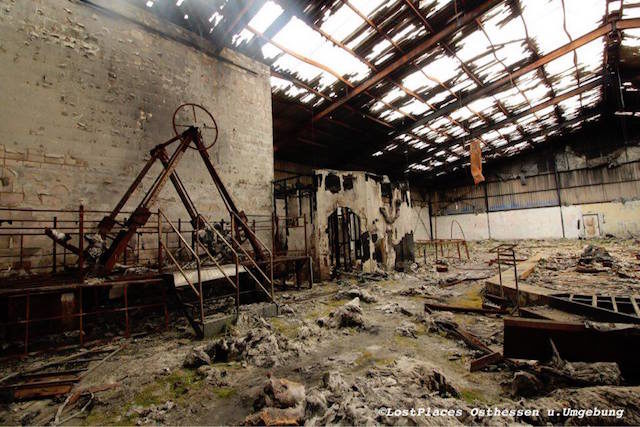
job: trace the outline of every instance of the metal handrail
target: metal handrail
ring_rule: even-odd
[[[244,228],[247,231],[260,243],[270,256],[272,259],[272,252],[264,243],[250,228],[244,221],[237,213],[231,211],[231,214],[246,225]]]
[[[198,262],[198,269],[200,269],[200,257],[192,248],[173,224],[162,211],[159,211],[162,216],[168,223],[187,249],[191,252]],[[203,243],[198,238],[197,243],[205,252],[209,258],[213,261],[215,265],[227,280],[233,287],[235,290],[236,285],[230,278],[222,268],[218,261],[214,258]],[[180,270],[187,281],[199,297],[199,294],[182,271],[182,270],[173,256],[163,243],[161,243],[165,250]],[[234,254],[236,260],[238,255],[234,249],[215,228],[213,228],[205,218],[203,218],[209,227],[211,227],[215,233],[217,233]]]
[[[200,293],[196,289],[187,276],[183,269],[173,255],[167,248],[165,244],[161,240],[160,244],[165,250],[165,251],[172,261],[176,266],[184,278],[195,293],[198,297],[200,297]]]
[[[262,273],[266,280],[270,283],[271,291],[271,298],[273,302],[273,253],[255,233],[250,229],[246,223],[244,229],[250,233],[263,247],[269,255],[270,261],[269,268],[270,266],[270,278],[268,278],[264,272],[260,269],[252,258],[251,258],[237,241],[236,242],[243,251],[251,260],[257,269]],[[232,211],[229,212],[235,217],[244,223],[243,219],[236,213]],[[232,225],[232,230],[231,235],[234,241],[236,240],[233,236],[234,228]]]
[[[246,251],[236,239],[232,236],[232,240],[234,241],[247,257],[252,262],[255,267],[265,278],[269,282],[271,286],[274,286],[272,282],[266,275],[257,265],[255,261],[249,255]],[[274,303],[273,294],[266,289],[249,269],[245,269],[248,274],[249,274],[265,293],[269,298]]]

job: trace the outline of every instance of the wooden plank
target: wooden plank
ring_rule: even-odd
[[[475,372],[484,368],[484,367],[498,363],[503,360],[502,354],[498,352],[487,354],[479,358],[472,361],[470,367],[470,372]]]
[[[507,313],[507,310],[500,310],[471,307],[458,306],[441,304],[436,303],[426,302],[424,305],[426,311],[430,310],[441,311],[445,311],[465,313],[492,314],[503,314]]]
[[[72,384],[52,384],[38,387],[17,389],[13,391],[13,400],[29,400],[39,398],[45,398],[58,396],[66,394],[70,392],[73,386]]]

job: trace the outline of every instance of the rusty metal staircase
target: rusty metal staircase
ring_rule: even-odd
[[[159,238],[159,244],[162,251],[159,255],[159,270],[163,272],[171,284],[171,291],[192,328],[198,337],[204,337],[205,313],[204,284],[218,282],[228,283],[235,291],[235,311],[237,316],[239,310],[240,298],[241,276],[247,276],[247,282],[254,284],[257,292],[264,295],[268,301],[275,303],[273,291],[273,259],[271,251],[250,228],[255,240],[260,243],[262,250],[268,254],[269,258],[267,262],[256,260],[255,255],[247,250],[234,234],[236,217],[231,216],[231,232],[225,235],[215,227],[205,218],[201,217],[203,223],[201,228],[193,233],[195,239],[190,243],[165,213],[158,210],[159,228],[166,223],[174,235],[179,239],[189,256],[187,260],[181,262],[164,241]],[[221,257],[210,250],[201,237],[201,233],[210,233],[225,249],[225,256]],[[181,296],[181,288],[191,292],[196,301],[195,305],[186,303]],[[164,255],[170,260],[172,268],[163,268]]]

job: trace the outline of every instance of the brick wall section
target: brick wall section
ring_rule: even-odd
[[[270,182],[273,178],[273,156],[271,98],[268,67],[226,49],[221,55],[228,61],[222,61],[205,52],[213,47],[199,40],[206,49],[195,49],[165,35],[170,34],[195,39],[176,26],[159,21],[146,11],[119,1],[101,2],[166,33],[161,35],[126,19],[105,13],[79,2],[64,0],[0,0],[0,87],[3,93],[0,108],[0,207],[75,208],[82,202],[88,209],[112,209],[142,167],[152,147],[172,137],[171,118],[176,107],[183,102],[201,103],[214,114],[220,129],[219,141],[210,151],[213,162],[239,207],[252,214],[271,214]],[[212,219],[221,218],[223,206],[197,153],[189,150],[177,168],[190,194],[202,212]],[[173,214],[187,217],[169,183],[158,202]]]

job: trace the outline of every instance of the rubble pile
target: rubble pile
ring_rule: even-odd
[[[345,299],[350,299],[359,298],[359,300],[365,303],[373,303],[377,302],[377,298],[367,291],[367,290],[355,287],[346,290],[342,290],[336,293],[334,298],[338,300]]]
[[[168,413],[173,410],[176,406],[175,402],[171,401],[167,401],[162,404],[154,404],[148,407],[136,406],[132,407],[125,415],[129,417],[134,416],[138,417],[136,424],[139,425],[157,425],[166,421]]]
[[[357,297],[330,313],[328,317],[321,318],[317,321],[320,326],[332,328],[344,328],[348,327],[359,328],[366,328],[365,322],[360,304],[360,299]]]
[[[254,409],[256,412],[246,417],[245,421],[245,425],[277,425],[281,426],[292,425],[300,425],[304,419],[306,398],[305,386],[299,383],[285,379],[279,379],[271,376],[265,383],[260,393],[254,403]]]
[[[365,375],[357,376],[353,381],[332,370],[324,374],[322,384],[308,393],[307,397],[305,426],[336,424],[357,425],[390,424],[422,424],[431,420],[422,416],[394,417],[385,415],[375,409],[384,408],[438,407],[445,410],[465,408],[466,404],[457,399],[460,395],[454,386],[449,383],[443,375],[430,366],[409,358],[402,358],[388,367],[376,367],[367,371]],[[455,417],[446,417],[448,424],[467,424],[468,411],[461,411],[460,419]],[[432,422],[437,422],[437,416]]]
[[[596,263],[601,265],[605,267],[611,267],[615,264],[615,260],[604,247],[592,245],[588,245],[581,254],[578,262],[579,266],[590,266]]]
[[[259,328],[249,330],[244,336],[238,336],[224,337],[215,341],[205,349],[206,353],[210,356],[211,360],[216,362],[239,361],[245,361],[259,367],[271,367],[278,364],[292,353],[290,352],[299,350],[291,345],[287,338],[267,327],[257,327]]]
[[[248,328],[245,334],[236,331],[231,335],[217,339],[207,345],[192,349],[186,356],[183,363],[184,368],[196,369],[217,362],[242,361],[250,363],[256,366],[265,368],[276,366],[289,357],[297,355],[301,352],[301,347],[276,331],[263,318],[258,318],[253,326]]]

